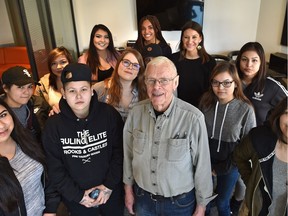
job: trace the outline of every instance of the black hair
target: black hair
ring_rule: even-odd
[[[242,71],[240,69],[240,63],[243,53],[247,51],[255,51],[259,57],[261,62],[260,65],[259,70],[251,82],[256,84],[255,90],[253,91],[259,92],[263,92],[265,86],[265,82],[267,70],[266,64],[265,55],[264,49],[260,43],[256,42],[249,42],[245,44],[244,44],[240,50],[238,55],[236,59],[236,65],[239,75],[242,81],[244,75]]]
[[[19,204],[24,202],[23,194],[21,186],[15,175],[11,166],[7,158],[0,155],[0,208],[5,212],[11,212],[16,210]],[[31,158],[43,165],[45,172],[47,170],[45,162],[45,158],[42,146],[38,143],[29,130],[23,127],[10,107],[5,103],[3,99],[0,99],[0,105],[4,107],[8,112],[11,116],[14,123],[14,127],[10,135],[12,139],[16,142],[24,153]]]
[[[46,172],[46,166],[45,157],[43,149],[43,146],[38,142],[29,129],[23,127],[14,113],[4,100],[0,97],[0,105],[2,105],[8,111],[12,118],[14,123],[14,127],[11,134],[12,139],[16,142],[24,153],[33,159],[42,164]]]
[[[278,105],[275,106],[269,117],[268,121],[269,121],[273,131],[279,139],[283,142],[287,144],[287,140],[280,127],[280,119],[281,115],[285,113],[286,109],[288,108],[287,101],[287,97],[286,97],[280,101]]]
[[[20,184],[14,173],[12,168],[7,158],[5,157],[0,156],[0,211],[8,212],[10,213],[16,210],[18,206],[19,203],[24,201],[22,189]]]
[[[202,39],[200,43],[198,44],[202,47],[198,50],[198,54],[202,60],[202,64],[206,63],[206,62],[210,61],[210,59],[209,55],[206,50],[204,46],[204,36],[202,28],[202,26],[198,23],[194,21],[189,21],[185,23],[181,30],[180,42],[178,50],[179,48],[180,52],[180,60],[184,59],[186,52],[185,48],[184,50],[183,40],[182,40],[184,33],[187,29],[191,29],[197,32]]]
[[[98,30],[102,30],[106,32],[107,32],[109,40],[109,44],[107,48],[107,49],[109,52],[109,57],[114,58],[117,60],[119,56],[119,55],[114,46],[114,44],[112,34],[108,27],[102,24],[98,24],[93,27],[93,28],[90,35],[90,39],[88,52],[87,63],[90,68],[91,68],[93,77],[93,74],[98,81],[98,68],[101,64],[100,65],[99,55],[96,48],[94,44],[94,40],[95,34]]]

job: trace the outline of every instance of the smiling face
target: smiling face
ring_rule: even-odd
[[[142,36],[147,43],[147,44],[154,43],[156,42],[156,38],[155,31],[152,24],[149,20],[144,20],[144,22],[142,24],[141,28],[141,32]]]
[[[91,98],[93,94],[93,91],[89,82],[85,81],[74,81],[66,83],[64,88],[65,90],[61,89],[62,91],[63,98],[65,99],[72,110],[78,118],[83,118],[87,117],[89,113],[89,109]]]
[[[127,53],[129,54],[125,55],[123,59],[119,65],[118,70],[118,74],[121,80],[130,81],[132,81],[137,77],[139,70],[136,70],[136,68],[133,68],[133,64],[138,64],[139,66],[139,63],[137,59],[132,53]],[[127,67],[124,66],[123,61],[128,60],[131,64]]]
[[[18,108],[25,104],[27,104],[29,100],[33,94],[34,90],[34,84],[30,83],[22,86],[18,86],[14,84],[9,88],[6,87],[6,85],[3,85],[4,90],[6,94],[5,101],[10,107],[14,108]]]
[[[240,59],[240,69],[243,74],[244,79],[248,80],[252,80],[257,74],[259,70],[261,63],[260,57],[259,56],[256,51],[247,51],[243,53]]]
[[[100,29],[96,31],[94,37],[93,41],[94,45],[95,46],[97,50],[101,51],[106,49],[109,45],[110,39],[109,41],[109,36],[107,32],[101,29]]]
[[[4,106],[0,105],[0,144],[8,141],[8,140],[12,138],[10,136],[14,128],[14,124],[12,116],[10,114]]]
[[[182,39],[183,47],[183,48],[189,52],[198,52],[197,49],[197,47],[202,40],[202,38],[197,31],[194,30],[190,28],[187,28],[183,33]]]
[[[173,98],[173,93],[176,89],[178,85],[178,77],[176,73],[176,72],[171,71],[171,66],[170,68],[169,64],[165,62],[157,65],[151,64],[149,63],[147,66],[145,74],[146,74],[146,78],[147,93],[155,110],[159,111],[160,112],[164,112],[169,106]],[[169,81],[164,85],[158,82],[162,79],[168,79]],[[147,81],[148,80],[157,80],[154,84],[151,81],[150,85]]]
[[[229,102],[234,99],[234,90],[236,86],[234,81],[230,74],[227,72],[223,72],[218,74],[213,78],[212,83],[215,83],[215,86],[212,85],[212,89],[214,93],[218,99],[221,104],[225,104]],[[227,86],[226,87],[222,86],[225,85],[227,82]],[[223,83],[219,85],[219,82]],[[216,85],[217,83],[218,85],[218,86]],[[233,83],[230,83],[231,82]]]
[[[57,57],[52,61],[51,66],[52,73],[55,75],[59,78],[61,77],[61,74],[64,67],[69,64],[69,62],[65,55],[61,55]]]

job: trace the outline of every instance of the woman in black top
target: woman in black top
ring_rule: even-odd
[[[201,96],[208,88],[210,84],[209,82],[209,78],[212,70],[216,64],[216,62],[206,51],[204,45],[204,36],[202,31],[202,27],[196,22],[192,21],[188,21],[182,28],[181,36],[181,40],[179,46],[179,51],[171,55],[171,59],[176,66],[179,77],[179,84],[177,90],[179,98],[197,107]]]
[[[162,35],[161,29],[159,21],[156,16],[148,15],[143,17],[142,17],[139,23],[138,28],[138,37],[135,44],[134,48],[138,50],[141,54],[143,54],[144,48],[146,45],[153,44],[157,44],[161,47],[162,51],[162,55],[168,57],[170,56],[172,52],[171,48],[167,43],[163,36]]]
[[[79,63],[87,64],[91,68],[92,72],[92,78],[93,82],[99,82],[111,76],[120,55],[116,50],[114,46],[112,34],[110,30],[105,25],[101,24],[96,24],[93,28],[91,32],[89,45],[89,49],[80,56],[78,60]]]

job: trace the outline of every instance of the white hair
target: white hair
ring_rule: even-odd
[[[147,64],[145,72],[145,77],[146,75],[146,74],[148,67],[154,66],[167,65],[169,70],[172,74],[172,75],[176,76],[177,74],[177,70],[175,65],[171,60],[166,57],[162,56],[159,56],[154,58]]]

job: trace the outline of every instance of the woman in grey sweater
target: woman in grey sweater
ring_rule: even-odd
[[[31,133],[27,132],[28,129],[23,128],[14,113],[4,101],[0,98],[0,216],[19,216],[42,216],[55,215],[42,212],[52,212],[56,210],[51,210],[53,204],[46,202],[46,207],[45,205],[44,182],[45,162],[44,154],[41,145],[36,142]],[[58,196],[52,196],[55,198]]]
[[[200,102],[200,108],[204,114],[209,138],[209,143],[212,168],[212,174],[217,180],[217,184],[216,193],[218,193],[218,197],[216,199],[216,203],[219,215],[222,216],[230,215],[230,198],[239,175],[237,167],[232,162],[231,158],[234,148],[240,141],[252,128],[256,126],[256,122],[254,110],[250,102],[244,95],[242,91],[241,83],[236,68],[232,63],[224,62],[217,65],[213,71],[210,80],[211,85],[208,91],[203,96]]]

